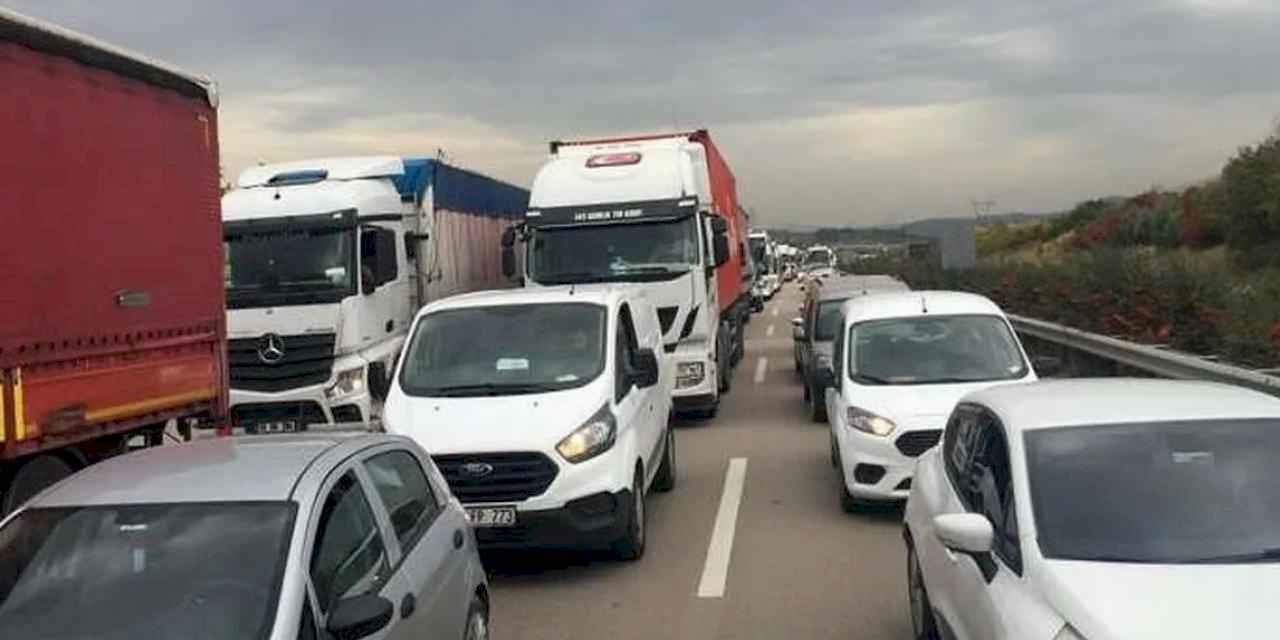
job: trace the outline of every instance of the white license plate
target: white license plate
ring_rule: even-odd
[[[260,422],[255,425],[250,433],[261,434],[288,433],[293,433],[299,431],[299,423],[295,421],[274,421],[270,422]]]
[[[469,521],[474,527],[511,527],[516,525],[516,509],[512,507],[484,507],[482,508],[467,508],[466,510]]]

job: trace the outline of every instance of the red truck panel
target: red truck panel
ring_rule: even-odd
[[[690,140],[701,143],[706,150],[714,208],[716,213],[725,219],[728,224],[728,236],[730,248],[729,260],[716,270],[720,311],[725,311],[749,292],[751,283],[744,279],[747,255],[744,251],[747,243],[748,226],[739,204],[736,189],[736,180],[726,161],[705,130],[690,134]]]
[[[39,35],[27,41],[0,39],[0,72],[5,88],[0,98],[0,228],[4,229],[0,259],[0,372],[6,381],[0,394],[0,458],[10,454],[17,437],[105,424],[212,409],[216,418],[226,414],[225,329],[216,111],[207,98],[175,89],[176,79],[135,60],[113,58],[110,51],[79,59],[66,53],[76,44]]]

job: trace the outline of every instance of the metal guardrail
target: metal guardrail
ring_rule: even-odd
[[[1010,321],[1018,332],[1041,340],[1084,352],[1165,378],[1205,380],[1241,386],[1280,397],[1280,377],[1244,368],[1211,361],[1201,357],[1153,346],[1139,344],[1079,330],[1053,323],[1019,316],[1009,316]]]

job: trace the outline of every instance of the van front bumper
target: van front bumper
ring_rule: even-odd
[[[614,493],[603,492],[570,501],[560,508],[543,510],[518,511],[516,525],[509,527],[474,527],[477,542],[484,548],[541,548],[592,549],[608,547],[622,538],[626,533],[633,504],[633,493],[628,489]]]

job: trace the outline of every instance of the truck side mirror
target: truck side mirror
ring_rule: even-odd
[[[514,248],[517,239],[518,231],[517,227],[513,226],[505,229],[501,238],[501,267],[503,275],[508,278],[514,278],[516,274],[516,258]]]

